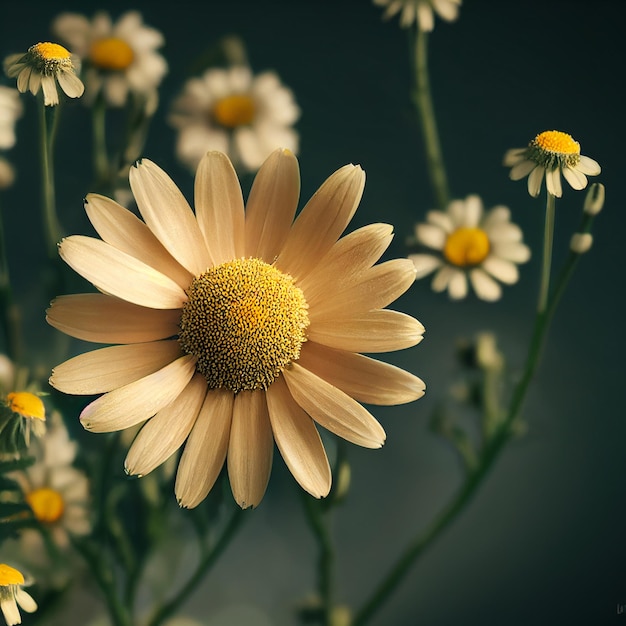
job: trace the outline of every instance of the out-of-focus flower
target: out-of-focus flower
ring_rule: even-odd
[[[292,127],[301,114],[290,89],[281,84],[276,73],[269,71],[254,76],[248,67],[237,66],[227,69],[209,69],[200,77],[192,78],[185,83],[182,94],[174,101],[169,121],[178,131],[176,151],[179,159],[193,171],[208,150],[218,150],[227,153],[236,166],[251,171],[256,171],[274,149],[281,147],[296,153],[298,148],[298,134]]]
[[[28,613],[31,613],[37,610],[37,602],[21,587],[26,583],[23,574],[18,570],[4,563],[0,563],[0,607],[6,622],[7,626],[14,626],[21,623],[21,618],[18,606]]]
[[[519,227],[511,222],[509,208],[499,205],[484,214],[481,198],[476,195],[470,195],[464,200],[456,200],[450,203],[446,212],[430,211],[427,215],[427,222],[416,225],[416,240],[441,254],[413,254],[408,257],[415,263],[418,280],[436,270],[432,285],[433,290],[437,292],[448,290],[450,297],[454,299],[463,299],[468,293],[468,277],[477,296],[483,300],[492,301],[501,298],[501,288],[495,279],[510,285],[518,281],[517,264],[526,262],[530,257],[530,250],[522,241],[522,233]]]
[[[254,180],[245,212],[240,184],[230,160],[221,152],[208,152],[198,166],[195,184],[195,215],[176,185],[159,167],[145,159],[131,169],[130,184],[144,222],[109,198],[88,194],[85,210],[102,240],[81,236],[69,236],[59,245],[62,258],[103,293],[61,296],[52,303],[47,319],[53,326],[79,339],[121,344],[86,353],[55,367],[49,382],[67,394],[104,394],[81,411],[81,424],[93,432],[118,431],[147,421],[133,442],[124,464],[128,474],[146,475],[176,452],[186,441],[177,472],[175,490],[180,506],[195,507],[207,496],[226,460],[234,498],[242,508],[258,505],[264,495],[271,469],[274,441],[299,485],[316,497],[328,495],[332,475],[316,423],[352,443],[378,449],[385,441],[384,429],[360,403],[391,405],[413,401],[423,395],[424,382],[408,372],[358,353],[391,351],[410,347],[422,340],[423,326],[410,316],[384,308],[413,284],[416,269],[407,258],[374,265],[392,240],[392,227],[377,223],[339,238],[358,207],[366,178],[360,167],[346,164],[324,183],[294,221],[301,182],[297,160],[291,151],[278,149],[266,160]]]
[[[62,46],[56,43],[44,42],[31,46],[26,53],[11,54],[4,61],[4,72],[11,78],[17,77],[17,89],[24,94],[28,89],[34,96],[38,93],[41,86],[44,94],[44,104],[49,107],[59,104],[59,99],[56,82],[68,97],[75,98],[82,96],[85,87],[77,75],[80,65],[78,59]]]
[[[531,196],[538,197],[545,173],[547,192],[558,198],[562,196],[561,173],[573,189],[580,190],[587,186],[587,176],[595,176],[601,172],[600,166],[595,160],[580,154],[580,144],[569,135],[563,132],[554,130],[541,132],[524,148],[507,150],[504,159],[504,165],[512,168],[509,175],[512,180],[520,180],[528,175],[528,191]]]
[[[447,21],[453,21],[457,19],[459,10],[462,0],[373,0],[374,4],[386,8],[383,18],[388,19],[397,14],[400,14],[400,25],[403,27],[409,27],[416,21],[420,30],[428,32],[432,31],[434,27],[434,18],[435,14]]]
[[[85,67],[86,101],[91,103],[97,94],[102,90],[108,105],[121,107],[126,103],[129,91],[145,94],[154,91],[160,84],[167,71],[167,63],[161,54],[156,51],[165,43],[162,34],[154,28],[144,25],[141,14],[136,11],[128,11],[121,16],[115,24],[106,12],[98,12],[91,21],[83,15],[74,13],[63,13],[53,21],[52,30],[58,37],[68,43],[75,53],[81,57]]]
[[[6,189],[12,186],[15,180],[15,172],[13,166],[4,158],[0,156],[0,190]]]
[[[38,395],[24,391],[18,392],[11,392],[7,395],[5,403],[7,407],[12,413],[17,415],[19,422],[15,422],[22,434],[25,445],[29,447],[31,433],[40,438],[46,431],[46,419],[44,403]],[[2,430],[5,430],[9,424],[5,423]]]
[[[15,128],[16,120],[22,115],[23,107],[18,92],[13,88],[0,85],[0,149],[8,149],[13,147],[16,141]]]

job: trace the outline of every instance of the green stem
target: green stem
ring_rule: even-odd
[[[545,311],[548,301],[550,277],[554,226],[555,218],[555,197],[548,192],[547,195],[544,234],[543,260],[538,308],[539,313]]]
[[[56,211],[55,198],[54,169],[54,138],[56,129],[57,113],[58,106],[45,107],[43,95],[40,99],[40,134],[42,170],[43,217],[47,252],[50,259],[57,259],[57,245],[61,238],[61,229]],[[48,117],[52,117],[52,124],[49,123]]]
[[[431,93],[428,69],[427,48],[427,33],[417,28],[414,43],[414,57],[415,85],[413,93],[413,100],[418,112],[423,132],[428,171],[437,207],[444,212],[449,202],[449,191],[447,177],[442,154]]]
[[[235,535],[243,519],[243,511],[237,508],[231,517],[221,536],[213,548],[203,555],[195,571],[185,584],[172,599],[160,607],[154,614],[148,622],[146,626],[159,626],[163,621],[176,612],[176,611],[194,590],[202,580],[209,569],[216,561],[229,544],[231,540]]]
[[[19,363],[21,354],[20,314],[19,309],[14,300],[10,280],[9,268],[7,259],[2,211],[0,207],[0,324],[5,337],[5,349],[8,357],[15,363]]]

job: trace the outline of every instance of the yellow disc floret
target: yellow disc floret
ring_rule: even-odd
[[[212,111],[214,119],[221,125],[227,128],[234,128],[251,124],[254,119],[256,109],[254,100],[248,95],[240,94],[236,94],[219,99],[214,106]]]
[[[580,159],[580,145],[569,134],[559,131],[551,130],[553,131],[545,131],[537,135],[530,143],[528,148],[527,157],[541,166],[550,170],[565,166],[573,167],[577,165]]]
[[[457,229],[448,236],[443,250],[445,258],[452,264],[461,267],[465,267],[477,265],[484,261],[488,255],[490,250],[490,243],[487,234],[481,228],[474,228],[462,227]]]
[[[73,64],[70,52],[65,48],[59,44],[48,42],[41,42],[31,46],[28,50],[27,55],[28,63],[32,66],[34,70],[45,76],[57,74],[60,71],[66,71],[73,68]]]
[[[23,576],[21,572],[14,568],[4,563],[0,563],[0,586],[3,587],[11,585],[22,585],[25,581]]]
[[[305,331],[309,324],[306,301],[302,291],[294,283],[293,278],[259,259],[251,258],[233,260],[210,269],[192,281],[181,317],[179,340],[183,351],[198,357],[197,370],[204,375],[210,388],[226,388],[236,393],[243,390],[267,389],[276,377],[292,362],[299,358],[301,346],[306,339]]]
[[[46,487],[42,487],[31,492],[26,495],[26,500],[38,521],[42,523],[53,523],[57,521],[62,517],[64,510],[64,502],[63,498],[59,492],[53,489]]]
[[[59,44],[48,42],[42,42],[32,46],[29,50],[38,55],[43,59],[50,60],[69,59],[71,55],[68,50]]]
[[[106,70],[119,71],[127,69],[132,63],[134,59],[134,52],[130,45],[122,39],[113,37],[97,39],[92,43],[89,54],[89,58],[92,64],[102,69]]]
[[[40,397],[28,392],[13,392],[8,394],[7,399],[7,405],[11,411],[19,414],[24,417],[45,420],[45,407],[43,402]]]

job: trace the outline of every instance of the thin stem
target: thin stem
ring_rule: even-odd
[[[553,238],[555,215],[555,197],[548,192],[547,195],[544,234],[543,261],[542,266],[540,290],[538,309],[540,313],[545,311],[547,304],[549,291]]]
[[[0,206],[0,324],[5,337],[5,349],[8,357],[15,363],[19,362],[21,355],[20,315],[19,310],[13,298],[6,249],[2,211]]]
[[[430,179],[437,206],[442,211],[446,209],[449,201],[449,191],[447,177],[440,144],[430,86],[430,82],[428,70],[427,47],[428,34],[417,27],[414,44],[414,57],[415,85],[413,93],[413,100],[417,109],[423,132],[427,164]]]

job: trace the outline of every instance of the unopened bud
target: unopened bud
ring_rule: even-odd
[[[583,207],[584,212],[590,215],[597,215],[602,210],[605,199],[605,188],[603,184],[599,183],[593,183],[590,187],[586,195]]]
[[[571,251],[577,254],[583,254],[587,252],[591,247],[593,242],[593,236],[589,233],[575,233],[572,237],[570,243],[570,247]]]

